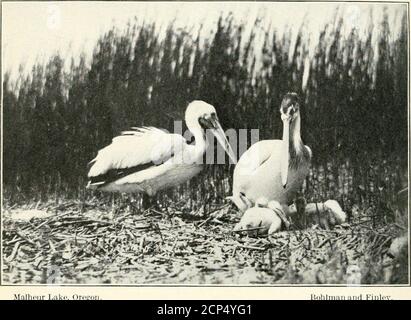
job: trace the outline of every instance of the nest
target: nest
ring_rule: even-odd
[[[10,208],[5,210],[3,221],[3,283],[34,284],[102,284],[194,284],[345,284],[350,283],[350,271],[354,265],[362,283],[392,283],[395,260],[387,254],[391,243],[402,231],[395,224],[374,228],[367,223],[337,226],[331,230],[323,230],[315,226],[305,230],[283,231],[269,237],[255,238],[233,233],[232,229],[239,219],[229,206],[210,206],[206,214],[200,210],[190,213],[178,207],[136,211],[131,206],[119,210],[90,203],[69,202],[59,205],[50,205],[39,210]],[[408,276],[399,277],[396,270],[395,282],[408,282]]]

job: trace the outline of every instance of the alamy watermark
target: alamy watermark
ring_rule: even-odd
[[[147,139],[152,139],[151,159],[154,164],[161,164],[163,160],[171,158],[174,163],[195,164],[226,164],[228,160],[232,165],[234,162],[228,155],[230,149],[237,160],[250,146],[259,141],[259,129],[227,129],[224,133],[225,144],[220,141],[217,136],[218,134],[215,129],[207,129],[203,130],[203,141],[194,141],[194,134],[189,130],[183,131],[183,125],[182,121],[175,121],[173,133],[184,137],[189,146],[182,144],[180,139],[173,139],[171,149],[169,140],[165,141],[155,134],[147,136]],[[244,164],[258,163],[260,154],[257,152],[242,160]],[[199,154],[195,152],[194,147],[201,143],[206,143],[204,153]],[[162,129],[164,132],[169,133],[166,129]]]

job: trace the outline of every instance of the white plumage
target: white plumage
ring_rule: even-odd
[[[288,204],[293,198],[301,186],[305,178],[309,171],[309,161],[305,161],[296,168],[289,168],[286,187],[284,187],[281,181],[281,163],[280,159],[282,150],[282,140],[264,140],[254,144],[250,149],[248,149],[240,159],[234,171],[233,194],[236,198],[241,197],[246,197],[252,204],[261,196],[271,200],[275,200],[283,204]],[[311,153],[307,146],[307,154]],[[246,202],[242,199],[241,203]],[[254,155],[260,155],[255,158]],[[248,158],[253,160],[246,160]],[[243,206],[241,204],[237,207]]]
[[[208,144],[204,130],[209,129],[215,136],[233,161],[237,161],[232,150],[219,123],[214,107],[202,101],[193,101],[187,108],[185,117],[188,128],[195,137],[195,144],[189,145],[181,135],[168,133],[162,130],[152,127],[134,128],[130,131],[123,132],[121,136],[115,137],[111,144],[99,151],[95,159],[90,162],[91,166],[88,174],[89,180],[88,188],[112,192],[143,192],[151,196],[156,194],[160,190],[177,185],[190,179],[199,173],[203,169],[202,158]]]
[[[131,128],[135,130],[122,132],[122,135],[114,138],[111,144],[100,150],[95,158],[91,162],[93,165],[90,170],[88,176],[93,177],[101,175],[112,169],[116,169],[127,168],[151,162],[161,163],[166,161],[175,153],[181,152],[187,142],[181,135],[175,134],[169,134],[162,130],[152,127],[145,127],[141,128]]]
[[[234,227],[233,231],[238,231],[252,229],[246,232],[250,235],[256,234],[254,235],[272,234],[281,230],[281,225],[282,227],[284,217],[284,213],[281,205],[277,201],[273,201],[267,202],[267,198],[261,197],[256,200],[255,206],[250,208],[245,211],[239,223]],[[253,230],[255,228],[262,228],[258,230]]]

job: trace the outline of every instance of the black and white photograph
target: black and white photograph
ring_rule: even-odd
[[[112,286],[275,287],[288,286],[315,287],[410,286],[409,223],[409,10],[407,2],[311,2],[173,1],[167,2],[77,1],[49,2],[3,1],[2,6],[2,141],[1,284],[9,286]]]

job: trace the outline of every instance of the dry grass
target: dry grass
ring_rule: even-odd
[[[347,284],[347,266],[356,265],[361,269],[362,283],[406,283],[408,278],[407,258],[393,259],[386,254],[393,239],[404,231],[394,224],[374,229],[367,223],[339,226],[332,230],[309,229],[301,231],[285,231],[266,238],[252,238],[231,233],[232,229],[238,218],[228,205],[210,207],[206,216],[202,211],[190,212],[181,204],[159,210],[135,211],[129,204],[120,209],[115,205],[98,205],[93,202],[68,202],[58,205],[52,204],[42,205],[40,212],[33,207],[5,208],[3,223],[3,283],[36,284],[43,283],[76,284],[80,283],[101,284],[282,284],[294,283],[315,284],[321,283]],[[27,213],[38,216],[29,220]]]

